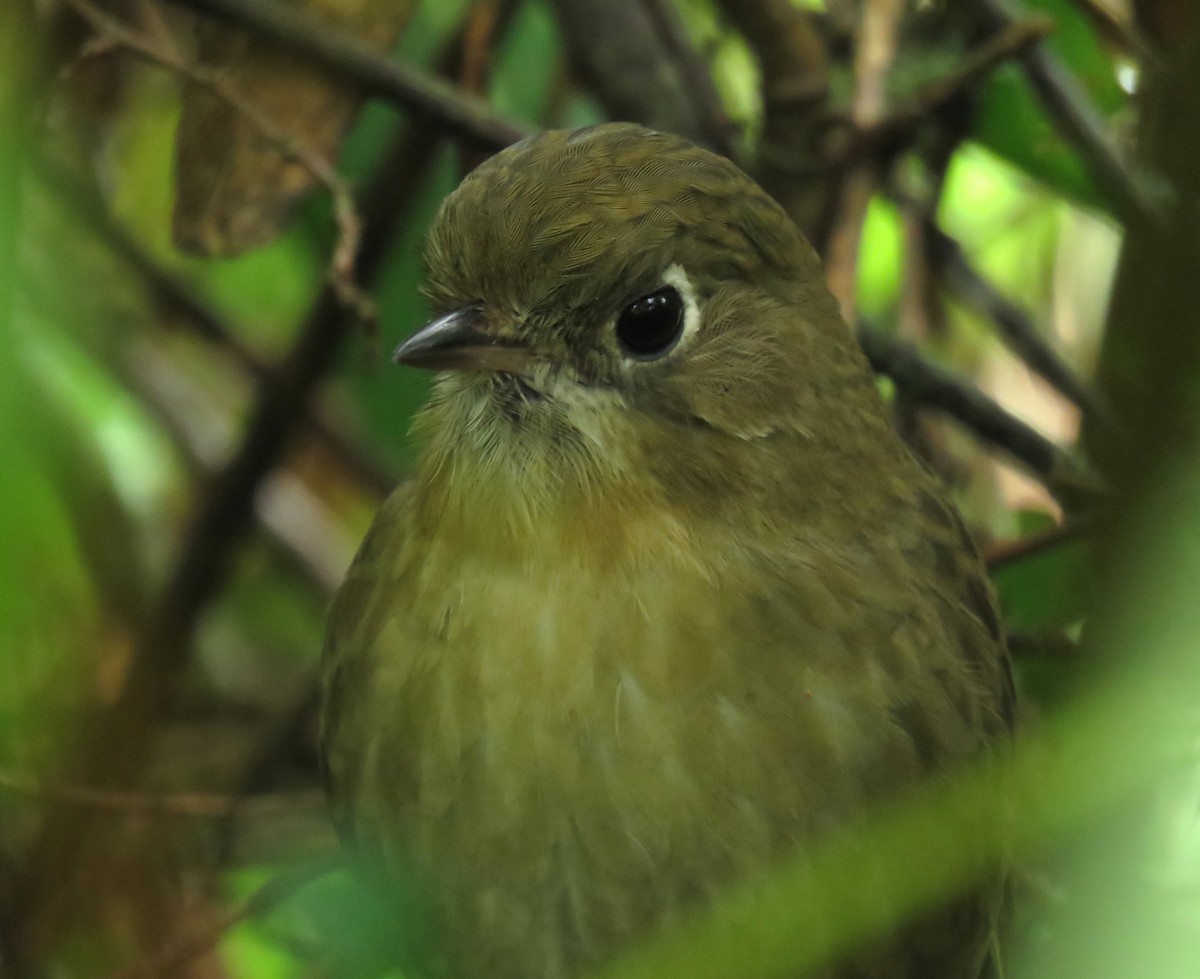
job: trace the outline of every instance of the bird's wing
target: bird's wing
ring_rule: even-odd
[[[320,742],[322,768],[338,832],[347,840],[354,835],[353,817],[356,792],[363,764],[362,747],[370,742],[370,730],[377,720],[361,703],[375,669],[374,638],[378,634],[380,616],[387,614],[387,600],[393,593],[387,582],[396,574],[412,523],[412,484],[405,484],[395,490],[378,512],[335,597],[329,615],[322,660],[322,708]]]

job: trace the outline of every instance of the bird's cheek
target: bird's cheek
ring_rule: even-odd
[[[691,359],[679,378],[679,387],[683,391],[692,414],[717,429],[741,438],[758,438],[778,429],[792,412],[794,399],[793,385],[783,360],[765,346],[759,349],[744,343],[713,344],[712,348]]]

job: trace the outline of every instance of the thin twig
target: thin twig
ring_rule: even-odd
[[[496,151],[535,132],[524,124],[500,115],[483,100],[465,93],[461,89],[373,51],[357,39],[333,30],[277,0],[166,0],[173,5],[232,22],[315,59],[339,77],[369,94],[383,97],[401,107],[437,120],[448,134]]]
[[[890,377],[906,396],[917,403],[953,418],[986,443],[1008,454],[1041,480],[1055,495],[1064,490],[1075,490],[1087,485],[1075,463],[1063,450],[1025,423],[1008,412],[981,391],[958,376],[923,359],[912,346],[864,325],[858,329],[859,341],[874,369]]]
[[[469,9],[462,30],[462,41],[458,47],[459,53],[457,70],[443,72],[447,77],[457,78],[464,91],[482,98],[486,96],[497,50],[501,47],[520,7],[521,0],[477,0]],[[478,144],[466,144],[458,146],[458,168],[460,175],[464,175],[477,167],[495,152],[495,148]]]
[[[257,106],[230,88],[222,74],[189,61],[180,51],[148,35],[138,33],[88,0],[65,0],[98,34],[86,53],[101,53],[113,47],[124,48],[173,72],[206,90],[244,118],[262,137],[299,164],[328,191],[333,202],[338,237],[329,263],[328,278],[339,300],[365,324],[372,325],[377,321],[374,305],[356,283],[353,274],[362,235],[361,223],[350,187],[328,160],[281,127]]]
[[[1074,5],[1079,8],[1102,39],[1127,57],[1143,62],[1153,57],[1151,47],[1138,32],[1135,25],[1128,23],[1097,0],[1073,0]]]
[[[485,98],[495,44],[495,36],[501,9],[497,0],[478,0],[470,6],[464,31],[462,50],[462,67],[458,81],[464,90]]]
[[[339,857],[309,863],[277,873],[269,879],[240,904],[218,916],[206,928],[168,943],[155,953],[111,974],[108,979],[153,979],[164,976],[177,976],[188,963],[212,950],[229,931],[244,922],[263,918],[306,886],[339,868],[343,862]]]
[[[300,792],[241,797],[205,792],[179,792],[161,793],[100,789],[47,781],[18,773],[0,771],[0,789],[38,800],[66,804],[130,816],[156,816],[204,819],[222,819],[251,812],[263,816],[303,806],[310,806],[324,797],[319,791]]]
[[[843,144],[829,159],[827,166],[841,168],[883,151],[894,152],[898,145],[912,139],[918,130],[949,105],[982,81],[999,66],[1021,56],[1054,29],[1053,21],[1045,17],[1030,17],[1007,25],[963,57],[960,63],[947,74],[923,85],[912,99],[892,110],[873,124],[853,126]]]
[[[1006,297],[985,277],[972,266],[959,243],[938,227],[931,217],[925,216],[925,240],[933,263],[947,288],[965,305],[991,320],[1005,343],[1026,365],[1110,434],[1115,431],[1116,424],[1111,413],[1098,392],[1086,383],[1059,355],[1037,329],[1028,313]]]

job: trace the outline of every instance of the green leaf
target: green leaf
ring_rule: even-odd
[[[1004,620],[1010,629],[1026,632],[1061,631],[1078,623],[1084,615],[1089,595],[1090,545],[1085,539],[1074,539],[1065,541],[1003,564],[993,570],[992,577],[998,591]]]
[[[981,90],[973,137],[1038,181],[1086,207],[1111,212],[1111,204],[1103,197],[1073,147],[1061,135],[1019,67],[1008,65],[993,73]],[[1128,101],[1117,81],[1115,67],[1077,5],[1066,0],[1029,0],[1029,10],[1053,17],[1057,29],[1042,43],[1056,57],[1102,117],[1110,118]]]
[[[396,963],[404,948],[410,947],[415,933],[413,923],[420,918],[401,900],[383,899],[349,870],[340,870],[317,877],[274,907],[266,918],[248,923],[233,934],[236,941],[225,946],[240,967],[236,975],[259,979],[311,973],[279,971],[260,973],[254,970],[260,961],[280,971],[288,964],[280,950],[291,946],[315,951],[325,967],[323,974],[345,979],[404,979]],[[237,873],[231,881],[237,893],[247,898],[273,877],[298,869],[260,868]]]
[[[560,45],[551,13],[544,3],[531,2],[521,5],[497,55],[488,99],[502,113],[536,124],[542,119],[546,108],[553,72],[548,69],[560,59]]]

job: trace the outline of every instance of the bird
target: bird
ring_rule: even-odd
[[[425,290],[434,318],[396,349],[396,362],[435,372],[430,398],[411,426],[421,454],[413,476],[383,503],[332,605],[322,663],[321,743],[334,818],[363,867],[420,898],[424,951],[412,952],[422,974],[467,979],[561,979],[586,973],[741,881],[863,817],[876,802],[995,748],[1009,738],[1016,708],[1008,655],[984,566],[945,488],[897,437],[867,363],[825,283],[819,258],[781,208],[733,162],[679,138],[624,122],[544,132],[502,150],[474,169],[442,203],[425,240]],[[930,921],[818,974],[839,979],[974,979],[984,962],[1000,903],[998,882]]]

